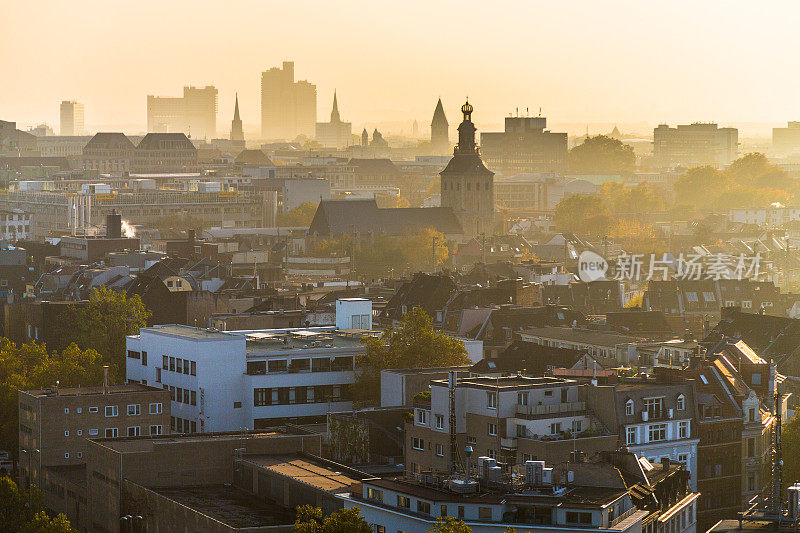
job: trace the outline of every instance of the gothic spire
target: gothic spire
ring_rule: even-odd
[[[334,93],[333,105],[331,114],[331,118],[330,123],[336,123],[341,122],[340,116],[338,108],[337,96],[336,89]]]
[[[235,106],[235,110],[233,120],[236,121],[240,121],[240,117],[238,101],[238,92],[236,93]]]

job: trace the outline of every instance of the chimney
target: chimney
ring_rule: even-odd
[[[106,234],[107,238],[111,238],[116,239],[121,238],[121,215],[117,213],[115,209],[110,214],[106,216]]]
[[[103,387],[103,394],[108,394],[109,382],[109,366],[107,365],[103,365],[104,376]]]

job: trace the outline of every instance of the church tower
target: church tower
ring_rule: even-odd
[[[434,153],[441,154],[446,154],[450,151],[449,134],[449,124],[446,118],[441,99],[439,97],[433,116],[431,124],[431,147]]]
[[[461,223],[464,238],[470,238],[482,235],[491,236],[494,228],[494,173],[487,168],[482,160],[475,140],[476,128],[471,119],[473,108],[467,101],[461,108],[463,120],[458,129],[458,143],[455,148],[453,157],[441,174],[441,207],[450,207]]]
[[[243,128],[242,122],[240,118],[239,108],[238,101],[238,92],[236,96],[234,116],[231,125],[230,141],[244,141]]]
[[[333,105],[332,107],[330,123],[337,124],[341,122],[341,120],[338,108],[337,94],[335,90],[334,94]]]

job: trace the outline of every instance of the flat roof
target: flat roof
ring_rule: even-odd
[[[197,339],[211,339],[234,338],[240,335],[206,328],[201,328],[185,325],[172,324],[168,325],[159,325],[140,329],[152,333],[158,333],[183,337]]]
[[[260,455],[256,456],[245,456],[243,461],[272,472],[292,479],[315,488],[335,494],[342,493],[349,493],[351,485],[369,476],[355,477],[324,463],[315,461],[305,457],[280,455]],[[342,470],[347,467],[342,466]]]
[[[270,437],[313,436],[314,433],[284,426],[261,430],[206,433],[174,434],[151,436],[106,438],[98,438],[90,440],[121,453],[151,451],[154,445],[196,442],[216,440],[217,441],[232,440],[245,441],[249,439],[265,438]]]
[[[37,397],[55,397],[78,396],[122,394],[140,392],[159,392],[164,389],[138,383],[127,383],[125,384],[119,384],[109,385],[107,394],[104,386],[70,387],[55,387],[48,389],[37,389],[22,391],[28,394]]]
[[[618,334],[581,328],[559,327],[545,327],[541,328],[528,328],[521,331],[520,334],[525,335],[571,342],[576,342],[596,345],[611,346],[620,344],[637,343],[645,341],[645,337]]]
[[[239,528],[290,525],[294,524],[294,517],[292,513],[275,504],[267,504],[263,501],[233,486],[220,484],[212,485],[174,488],[150,489],[155,492],[238,530]]]
[[[504,389],[512,389],[536,387],[549,387],[565,385],[576,385],[574,380],[552,377],[507,376],[496,377],[484,376],[478,376],[460,379],[458,379],[457,386],[474,386],[479,388]],[[447,387],[447,380],[438,380],[431,383]]]

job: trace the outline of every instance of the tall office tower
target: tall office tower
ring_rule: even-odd
[[[661,168],[673,168],[677,166],[691,167],[707,165],[722,169],[738,157],[738,128],[720,128],[714,123],[694,123],[689,125],[679,125],[674,129],[663,123],[654,129],[653,155],[657,166]]]
[[[236,96],[234,116],[231,125],[230,141],[244,141],[243,126],[242,122],[240,118],[239,108],[238,101],[238,92]]]
[[[183,133],[193,138],[200,139],[213,139],[216,135],[216,120],[218,91],[214,86],[198,87],[188,86],[183,88],[183,97],[159,97],[148,94],[147,101],[147,124],[148,132],[155,133]]]
[[[76,136],[83,135],[84,131],[84,105],[74,101],[62,101],[60,105],[60,134],[63,136]]]
[[[308,81],[294,81],[294,62],[283,62],[282,68],[274,67],[262,73],[261,84],[262,138],[267,139],[293,139],[299,135],[310,137],[315,136],[316,114],[316,86]]]
[[[461,223],[463,235],[467,238],[483,235],[492,235],[494,227],[494,173],[486,168],[475,141],[476,128],[470,118],[474,107],[467,102],[461,108],[464,118],[458,128],[459,138],[452,158],[445,169],[441,172],[441,207],[450,207]]]
[[[337,95],[334,91],[334,96],[330,122],[324,123],[316,123],[316,139],[323,147],[336,148],[346,148],[351,145],[352,137],[352,124],[348,122],[342,122],[339,113]]]
[[[442,105],[441,98],[439,98],[433,116],[431,124],[431,147],[434,152],[444,154],[448,153],[450,149],[449,138],[449,124],[446,118]]]

